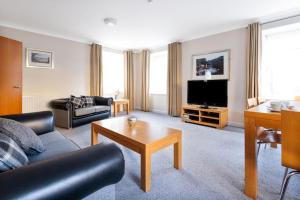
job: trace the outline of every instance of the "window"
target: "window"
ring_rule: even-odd
[[[299,79],[300,69],[300,24],[295,24],[279,28],[270,29],[263,31],[263,41],[262,63],[260,71],[260,96],[266,99],[294,99],[294,97],[300,95],[300,83]]]
[[[149,90],[150,94],[167,94],[167,51],[160,51],[162,52],[151,53],[150,56],[150,86]]]
[[[117,53],[109,51],[104,50],[102,53],[103,53],[103,90],[104,96],[114,97],[115,93],[119,90],[121,97],[124,93],[124,57],[122,53]]]

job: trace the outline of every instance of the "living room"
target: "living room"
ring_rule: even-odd
[[[67,1],[34,1],[2,0],[0,4],[0,142],[0,196],[4,199],[277,199],[300,199],[299,157],[298,115],[300,88],[297,83],[298,62],[300,43],[300,2],[294,0],[266,1],[186,1],[154,0],[73,2]],[[8,149],[15,148],[15,155],[8,154]]]

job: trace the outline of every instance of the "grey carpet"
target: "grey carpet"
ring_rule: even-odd
[[[205,199],[209,200],[234,199],[249,199],[243,194],[244,178],[244,140],[243,129],[228,127],[223,130],[219,130],[207,127],[192,124],[184,123],[178,118],[171,117],[164,115],[152,113],[136,112],[132,113],[140,119],[153,122],[159,125],[178,128],[183,130],[183,169],[178,171],[172,167],[173,157],[173,148],[167,148],[158,152],[152,156],[152,184],[150,193],[145,193],[139,188],[140,172],[140,156],[127,148],[121,147],[125,157],[126,165],[125,176],[118,184],[108,189],[102,190],[100,196],[92,197],[88,199],[112,199],[121,200],[125,199],[138,200],[144,199],[175,200]],[[281,165],[280,156],[280,147],[276,149],[269,148],[262,150],[259,156],[259,199],[278,199],[280,187],[283,175],[284,169]],[[59,129],[64,135],[82,148],[86,147],[90,145],[90,124],[72,129]],[[300,176],[292,178],[286,195],[286,199],[300,199]],[[102,141],[110,142],[107,138],[101,137]]]

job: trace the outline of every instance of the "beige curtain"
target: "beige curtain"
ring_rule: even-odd
[[[149,103],[150,98],[149,93],[149,87],[150,69],[150,51],[148,50],[143,50],[142,53],[142,107],[141,105],[142,110],[148,112],[150,108]]]
[[[102,96],[103,94],[102,82],[103,78],[102,60],[102,46],[98,44],[92,44],[91,47],[91,53],[90,72],[90,95],[95,96]]]
[[[253,23],[255,24],[251,24],[248,26],[247,51],[247,57],[246,78],[246,100],[250,98],[257,98],[259,95],[259,70],[261,62],[261,27],[259,23]]]
[[[133,52],[131,51],[127,51],[124,53],[125,61],[125,68],[124,72],[125,72],[125,91],[124,95],[126,99],[129,99],[129,109],[132,110],[134,109],[134,80],[133,63]]]
[[[181,74],[182,56],[181,43],[177,42],[168,45],[168,114],[172,116],[180,116],[181,112],[182,100],[182,87]]]

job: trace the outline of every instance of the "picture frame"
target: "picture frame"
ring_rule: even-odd
[[[206,80],[205,75],[206,71],[209,70],[211,75],[211,80],[229,80],[230,76],[230,50],[224,50],[222,51],[214,52],[206,54],[197,55],[193,55],[192,58],[192,79],[197,80]]]
[[[26,67],[33,68],[54,69],[53,55],[53,52],[40,50],[33,49],[27,48],[26,51]]]

